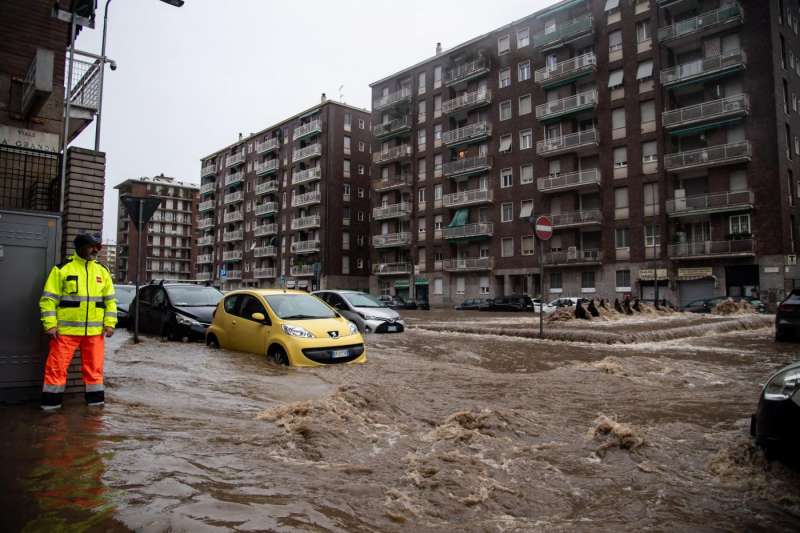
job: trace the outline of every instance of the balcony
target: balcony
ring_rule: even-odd
[[[597,60],[594,52],[589,52],[540,69],[536,70],[534,74],[534,81],[545,89],[552,88],[571,83],[577,80],[591,75],[595,73],[597,68]]]
[[[450,86],[476,78],[488,74],[491,68],[491,62],[487,59],[476,60],[460,64],[453,68],[446,70],[444,77],[444,82],[446,86]]]
[[[243,240],[244,236],[244,230],[240,229],[239,230],[229,231],[223,231],[223,242],[234,242]]]
[[[295,163],[308,158],[321,156],[321,143],[315,143],[315,144],[298,149],[293,151],[292,161]]]
[[[537,179],[537,189],[541,192],[545,193],[558,192],[569,190],[594,189],[599,187],[601,182],[601,174],[599,169],[595,168],[546,177],[541,177]]]
[[[372,265],[372,275],[410,275],[412,271],[412,267],[411,263],[403,262],[399,262],[395,263],[377,263]]]
[[[197,272],[195,275],[195,279],[199,281],[208,281],[212,279],[212,273],[210,272]]]
[[[291,244],[291,252],[297,254],[314,253],[320,251],[320,240],[307,240],[305,241],[296,241]]]
[[[245,163],[246,156],[244,152],[242,152],[232,155],[226,157],[225,164],[226,168],[232,167],[241,164]]]
[[[224,223],[228,223],[237,222],[243,220],[243,211],[239,210],[235,210],[237,211],[226,212],[223,219]]]
[[[201,168],[201,178],[203,178],[209,176],[214,176],[216,173],[216,165],[212,164]]]
[[[297,185],[308,182],[317,180],[321,180],[322,176],[322,172],[320,167],[315,167],[303,170],[294,172],[292,176],[292,185]]]
[[[543,264],[553,266],[582,265],[593,265],[600,264],[602,257],[601,251],[597,249],[588,249],[580,250],[575,247],[570,247],[565,251],[544,253]]]
[[[675,88],[696,83],[704,82],[720,78],[729,74],[746,69],[746,54],[742,51],[737,50],[723,55],[710,57],[675,66],[662,70],[660,74],[661,84],[666,87]]]
[[[482,271],[491,270],[493,267],[493,259],[489,257],[481,257],[477,258],[447,259],[443,261],[442,266],[443,270],[449,272],[459,272]]]
[[[714,146],[700,149],[664,155],[664,166],[667,171],[678,172],[700,168],[726,165],[749,161],[751,157],[751,145],[749,141]]]
[[[593,20],[591,14],[587,13],[574,19],[562,23],[553,28],[537,34],[533,35],[533,44],[534,48],[559,46],[564,43],[586,33],[592,32],[593,28],[592,24]]]
[[[405,232],[400,233],[374,235],[372,239],[373,243],[373,247],[379,248],[398,247],[407,246],[411,244],[411,233]]]
[[[666,205],[668,216],[675,217],[737,211],[752,209],[754,205],[754,192],[746,191],[740,191],[726,192],[698,195],[667,200]]]
[[[257,247],[253,249],[253,256],[256,258],[269,257],[273,257],[277,256],[278,250],[278,246],[260,246],[262,247]]]
[[[459,159],[445,163],[442,167],[442,171],[445,176],[451,177],[467,175],[488,171],[492,166],[492,160],[490,156],[483,155],[483,156],[468,157]]]
[[[755,255],[755,240],[751,239],[740,239],[742,240],[708,241],[690,242],[670,245],[668,249],[668,254],[671,259],[678,260],[700,259],[714,257],[746,257]]]
[[[278,212],[279,204],[276,202],[266,202],[256,205],[255,210],[255,216],[262,216],[272,214]]]
[[[390,107],[402,102],[411,102],[411,88],[402,88],[401,90],[379,97],[373,101],[373,111],[379,111]]]
[[[554,214],[548,215],[552,222],[554,229],[563,229],[601,224],[602,222],[602,212],[598,209],[587,210],[565,213]]]
[[[594,150],[598,148],[598,135],[596,129],[590,129],[573,133],[554,138],[538,141],[536,149],[538,155],[547,157],[567,153]]]
[[[321,133],[321,121],[318,119],[309,122],[298,127],[294,129],[293,134],[293,141],[296,141],[305,137],[316,134]]]
[[[316,191],[312,191],[302,194],[293,196],[291,203],[292,207],[300,207],[320,203],[321,199],[321,191],[317,190]]]
[[[666,46],[676,46],[684,42],[684,38],[693,39],[730,28],[743,22],[743,15],[741,6],[737,3],[722,7],[718,9],[706,12],[694,17],[680,21],[672,25],[660,28],[658,34],[659,41]]]
[[[254,226],[254,236],[258,237],[272,235],[276,235],[278,232],[278,223],[272,223],[270,224],[262,224]]]
[[[256,175],[260,176],[269,174],[274,173],[278,171],[279,163],[279,159],[274,159],[256,163],[254,168]]]
[[[198,205],[198,211],[201,212],[209,211],[214,209],[215,200],[209,200],[208,201],[200,202]]]
[[[412,204],[407,202],[401,202],[399,203],[390,205],[386,205],[373,208],[373,220],[382,220],[409,216],[412,212]]]
[[[239,171],[225,176],[224,184],[226,187],[234,185],[240,183],[244,181],[244,171]]]
[[[223,252],[223,262],[232,262],[241,261],[243,255],[242,250],[231,250]]]
[[[481,141],[487,139],[492,133],[492,125],[488,122],[480,122],[444,132],[442,139],[444,144],[451,147],[461,144]]]
[[[209,183],[202,184],[200,188],[200,194],[202,195],[209,194],[214,192],[216,187],[216,182],[207,182]]]
[[[257,268],[253,271],[254,273],[254,277],[262,279],[265,278],[276,278],[276,268]]]
[[[321,226],[321,217],[318,215],[310,215],[312,216],[301,217],[295,218],[291,220],[291,230],[303,230],[311,228],[317,228]]]
[[[262,154],[277,150],[280,146],[280,139],[276,138],[272,138],[261,142],[256,142],[255,149],[258,154]]]
[[[470,223],[461,226],[447,227],[443,228],[442,235],[444,239],[451,240],[466,238],[478,238],[491,237],[493,234],[493,223]]]
[[[229,193],[224,195],[223,202],[225,205],[229,204],[243,201],[243,191],[236,191],[238,192]]]
[[[290,275],[294,277],[306,277],[314,275],[314,265],[296,265],[290,267]]]
[[[256,196],[258,196],[270,193],[277,192],[278,188],[278,181],[274,180],[266,182],[256,185],[255,192]]]
[[[670,130],[672,135],[686,135],[698,133],[710,128],[724,125],[749,114],[750,110],[749,96],[745,94],[738,95],[710,101],[695,105],[666,111],[662,115],[662,121],[663,127]]]
[[[493,199],[493,191],[484,189],[476,189],[465,191],[443,195],[443,206],[448,208],[459,207],[487,203],[491,203]]]
[[[242,271],[240,270],[228,270],[226,275],[226,279],[229,280],[241,280],[242,278]]]
[[[598,96],[596,90],[590,90],[572,96],[538,105],[536,108],[536,118],[543,121],[559,118],[586,110],[593,109],[597,106]]]
[[[201,255],[198,255],[196,259],[196,264],[200,265],[203,264],[209,264],[213,263],[213,256],[210,254],[205,254]]]
[[[202,219],[199,219],[197,225],[198,229],[203,229],[210,228],[214,226],[214,219],[210,217]]]
[[[391,120],[391,121],[381,123],[373,127],[373,135],[379,139],[386,139],[396,135],[404,134],[411,130],[411,121],[408,115],[404,115],[403,117]]]
[[[376,164],[384,164],[403,158],[411,156],[412,152],[412,146],[405,144],[390,148],[384,151],[380,151],[373,153],[373,162]]]
[[[450,114],[460,111],[464,111],[481,106],[490,104],[492,100],[492,94],[490,90],[480,90],[466,93],[454,98],[443,102],[441,109],[443,114]]]
[[[377,179],[373,180],[372,185],[374,191],[379,192],[387,191],[413,186],[413,178],[411,174],[402,174],[400,175],[392,176],[386,179]]]
[[[206,235],[208,236],[199,237],[197,240],[197,245],[201,247],[204,246],[210,246],[214,244],[214,236],[212,235]]]

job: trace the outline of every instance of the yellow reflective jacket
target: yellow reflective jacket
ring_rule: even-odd
[[[104,326],[114,327],[117,322],[117,310],[113,282],[109,271],[104,265],[95,261],[83,259],[76,253],[67,261],[52,268],[40,299],[41,320],[45,331],[57,326],[59,334],[78,336],[89,336],[102,334]]]

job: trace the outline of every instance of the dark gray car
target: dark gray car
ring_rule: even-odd
[[[386,306],[377,298],[364,292],[347,290],[325,290],[312,293],[322,299],[346,318],[356,324],[361,333],[395,333],[404,331],[405,324],[396,311]]]

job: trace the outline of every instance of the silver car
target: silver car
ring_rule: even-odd
[[[405,324],[398,312],[387,307],[375,297],[364,292],[349,290],[324,290],[311,293],[320,298],[338,311],[342,316],[355,323],[361,333],[393,333],[405,331]]]

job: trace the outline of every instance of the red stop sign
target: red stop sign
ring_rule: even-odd
[[[546,241],[552,237],[553,231],[553,225],[551,220],[546,216],[539,216],[535,222],[535,233],[538,239]]]

